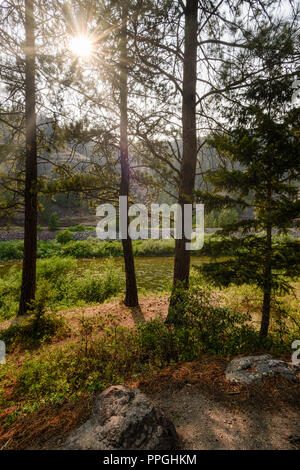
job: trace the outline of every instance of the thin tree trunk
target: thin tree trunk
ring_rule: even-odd
[[[121,173],[120,196],[126,196],[128,201],[130,182],[130,171],[128,157],[128,71],[127,67],[128,62],[127,45],[127,27],[128,9],[126,3],[122,7],[122,27],[120,47],[120,132],[120,147]],[[138,307],[138,297],[132,243],[127,231],[127,239],[122,239],[124,262],[125,262],[126,284],[126,293],[124,303],[130,307]]]
[[[196,95],[197,73],[197,40],[198,18],[198,0],[187,0],[185,11],[185,36],[184,59],[183,84],[182,119],[183,141],[183,151],[180,176],[179,191],[178,201],[182,208],[182,214],[184,218],[184,204],[193,204],[193,194],[195,183],[195,179],[197,156],[196,112]],[[175,249],[174,274],[173,283],[173,292],[178,284],[188,287],[189,282],[190,264],[190,251],[186,251],[186,239],[183,235],[182,239],[176,240]],[[172,295],[170,306],[171,308],[177,300],[176,296]]]
[[[262,316],[260,333],[260,337],[263,338],[267,337],[269,327],[270,319],[271,300],[272,280],[272,224],[270,220],[271,212],[271,198],[272,194],[271,189],[271,183],[268,189],[267,203],[268,207],[268,218],[266,230],[266,255],[264,277],[264,292],[262,312]]]
[[[33,0],[25,0],[25,31],[26,37],[25,60],[25,115],[26,137],[26,167],[25,190],[25,213],[24,236],[24,252],[22,278],[21,295],[18,314],[21,315],[25,314],[31,302],[35,298],[36,282],[37,235],[37,153],[35,97],[36,92],[35,83],[35,49],[34,26],[34,7]]]

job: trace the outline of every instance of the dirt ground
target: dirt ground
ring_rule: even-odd
[[[166,376],[162,386],[156,387],[151,391],[151,384],[141,384],[140,388],[144,389],[157,404],[161,406],[167,416],[173,420],[182,443],[182,448],[192,450],[285,450],[300,449],[300,396],[299,385],[291,385],[282,379],[276,378],[259,385],[248,387],[238,387],[227,384],[223,373],[224,367],[223,361],[218,362],[214,359],[208,359],[209,372],[205,371],[206,362],[184,364],[166,372]]]
[[[196,362],[184,363],[166,368],[150,378],[127,383],[128,386],[139,388],[157,404],[174,423],[181,441],[180,448],[193,450],[244,449],[250,450],[259,449],[276,449],[281,450],[300,449],[300,384],[290,383],[281,377],[271,378],[259,384],[248,386],[239,386],[227,383],[224,372],[229,359],[206,355]],[[70,432],[88,419],[94,401],[94,396],[85,396],[75,403],[49,406],[16,420],[8,429],[0,428],[0,449],[62,449],[66,438]],[[100,306],[84,309],[84,318],[93,317],[112,319],[123,325],[132,326],[138,322],[152,318],[159,314],[166,315],[168,306],[168,296],[149,296],[141,299],[141,309],[137,311],[127,308],[117,300]],[[62,313],[72,328],[77,329],[82,308]]]
[[[300,449],[300,395],[299,384],[292,384],[281,378],[272,378],[259,385],[244,387],[228,384],[223,376],[227,360],[205,357],[200,362],[186,363],[165,369],[151,379],[127,384],[139,388],[164,410],[165,414],[173,421],[180,439],[180,448],[191,450],[255,450],[259,449],[282,450],[293,450]],[[95,398],[86,396],[75,403],[69,403],[62,406],[47,407],[16,421],[7,431],[0,431],[0,449],[26,449],[35,450],[62,449],[66,438],[70,432],[88,419]]]

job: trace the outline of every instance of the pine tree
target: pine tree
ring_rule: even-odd
[[[35,299],[36,279],[37,239],[37,212],[38,208],[37,197],[37,140],[36,117],[36,99],[35,76],[35,27],[34,4],[33,0],[25,0],[25,32],[26,36],[25,53],[25,117],[26,139],[26,169],[25,192],[24,255],[23,261],[21,293],[18,315],[24,315],[29,308],[31,301]]]
[[[300,172],[300,152],[299,137],[300,109],[290,105],[293,91],[292,84],[296,76],[293,70],[293,65],[298,54],[296,49],[297,37],[294,27],[287,24],[281,24],[272,32],[268,30],[262,31],[253,50],[253,60],[259,60],[264,70],[264,76],[251,82],[244,92],[234,97],[235,105],[225,112],[226,118],[236,119],[228,133],[220,132],[214,134],[209,143],[232,163],[208,174],[208,180],[215,192],[199,192],[198,195],[206,205],[207,210],[223,207],[233,207],[237,204],[244,209],[252,207],[254,211],[254,218],[244,219],[223,229],[221,233],[221,240],[214,242],[220,246],[225,244],[232,255],[228,260],[205,265],[200,269],[205,276],[219,286],[248,283],[258,286],[263,291],[262,317],[260,333],[261,337],[266,337],[268,333],[272,300],[276,293],[290,289],[289,279],[300,274],[300,246],[298,241],[276,235],[280,231],[286,231],[300,214],[300,202],[297,198]]]
[[[130,171],[128,145],[128,67],[127,38],[128,9],[127,0],[122,2],[122,14],[121,12],[122,24],[120,46],[120,132],[120,150],[121,172],[120,196],[126,196],[128,201],[130,186]],[[132,307],[138,307],[138,296],[133,253],[132,242],[128,233],[128,223],[126,238],[122,239],[124,262],[125,262],[126,286],[125,305]],[[127,213],[128,215],[128,206]]]

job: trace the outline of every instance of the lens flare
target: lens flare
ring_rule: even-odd
[[[72,53],[78,57],[87,58],[92,54],[93,50],[93,44],[90,38],[86,36],[82,35],[80,35],[72,38],[69,46]]]

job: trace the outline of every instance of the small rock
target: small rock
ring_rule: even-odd
[[[300,368],[295,366],[290,366],[290,364],[280,360],[274,359],[269,355],[264,355],[260,356],[251,356],[233,359],[228,365],[226,369],[226,378],[231,382],[246,385],[261,381],[267,377],[272,377],[280,375],[289,380],[294,382],[298,381],[297,373],[299,372]]]

